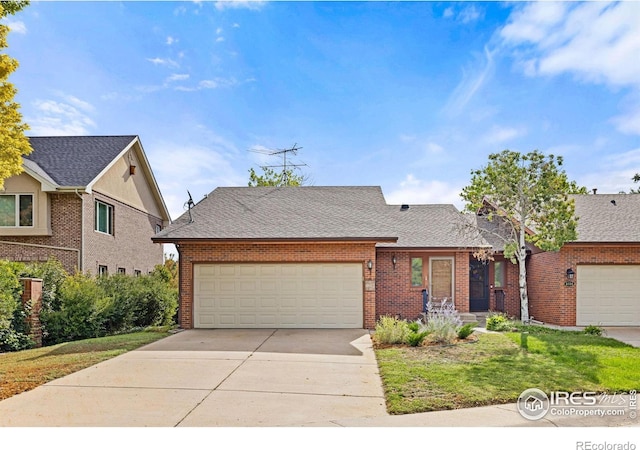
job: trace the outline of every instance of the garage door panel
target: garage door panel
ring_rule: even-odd
[[[361,328],[363,324],[363,298],[362,265],[353,263],[303,263],[299,264],[203,264],[194,266],[194,326],[198,328],[271,327],[310,328]]]
[[[640,326],[640,265],[579,265],[577,274],[576,324],[580,326],[594,325],[613,326]]]

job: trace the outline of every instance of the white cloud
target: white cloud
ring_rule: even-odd
[[[494,61],[493,56],[494,52],[485,47],[483,56],[480,60],[479,67],[473,68],[469,73],[463,70],[463,78],[450,96],[444,108],[444,112],[449,115],[456,116],[463,112],[467,105],[493,74],[494,68]]]
[[[584,185],[589,189],[597,188],[599,193],[612,193],[627,192],[632,188],[637,189],[638,185],[632,181],[632,177],[640,171],[640,147],[626,152],[606,156],[598,167],[593,167],[598,171],[591,173],[585,174],[577,180],[580,185]]]
[[[221,42],[225,41],[225,38],[222,36],[218,36],[220,37],[217,37],[215,42]]]
[[[223,0],[221,1],[216,1],[215,5],[216,9],[220,10],[229,9],[235,9],[244,8],[254,10],[259,10],[267,2],[263,0]]]
[[[417,178],[412,174],[409,174],[399,185],[389,193],[384,193],[388,204],[443,204],[453,204],[459,209],[463,208],[463,203],[460,197],[461,188],[439,180],[421,180]]]
[[[2,23],[10,28],[10,31],[16,33],[21,34],[25,34],[27,33],[27,29],[25,24],[21,21],[9,19],[6,19],[2,21]]]
[[[178,63],[168,58],[166,59],[165,59],[157,57],[155,58],[147,58],[147,60],[155,65],[165,66],[170,67],[179,67]]]
[[[447,7],[443,12],[443,17],[445,18],[449,18],[453,16],[454,14],[454,12],[453,7]]]
[[[492,145],[505,143],[513,140],[526,134],[526,130],[510,127],[493,126],[489,132],[483,136],[482,140],[488,144]]]
[[[472,5],[464,8],[458,15],[458,20],[465,24],[476,21],[481,18],[484,14],[480,9],[475,6],[477,5]]]
[[[171,45],[178,42],[179,41],[175,38],[171,36],[168,36],[166,40],[166,45]]]
[[[640,2],[617,2],[613,3],[593,2],[576,3],[568,2],[534,2],[527,5],[513,13],[509,22],[499,33],[507,46],[516,46],[522,63],[528,67],[530,73],[538,75],[554,75],[569,73],[586,82],[603,83],[612,86],[640,86],[640,65],[637,61],[640,51]]]
[[[188,74],[173,74],[167,78],[166,81],[168,83],[176,81],[183,81],[189,79],[190,75]]]
[[[65,102],[60,102],[52,100],[38,100],[34,102],[34,106],[37,112],[35,117],[26,118],[34,135],[47,136],[84,135],[89,134],[91,129],[96,127],[95,123],[86,113],[94,110],[93,106],[73,96],[64,96]]]

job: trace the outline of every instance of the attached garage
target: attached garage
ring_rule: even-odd
[[[194,264],[194,328],[363,328],[363,265],[359,263],[221,263],[217,264]]]
[[[577,270],[577,286],[576,325],[581,326],[593,325],[614,326],[640,326],[640,265],[578,265]]]

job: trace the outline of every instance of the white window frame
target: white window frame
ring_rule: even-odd
[[[0,228],[34,228],[35,224],[35,195],[31,193],[4,193],[0,195],[1,196],[13,196],[15,199],[14,225],[0,225]],[[31,197],[31,205],[32,209],[31,214],[31,225],[25,225],[27,226],[20,225],[20,197],[25,196]]]
[[[114,235],[113,217],[114,213],[114,207],[107,203],[99,200],[95,200],[95,213],[94,217],[95,221],[94,226],[94,230],[99,233],[110,235]],[[107,231],[103,231],[99,229],[100,219],[100,205],[106,206],[107,210]]]
[[[104,265],[98,265],[98,276],[108,276],[108,266]]]

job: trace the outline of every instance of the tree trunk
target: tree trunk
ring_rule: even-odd
[[[519,286],[521,305],[521,321],[525,322],[529,321],[529,307],[526,274],[526,251],[525,230],[523,225],[519,231],[519,247],[517,251],[517,257],[519,265]]]

